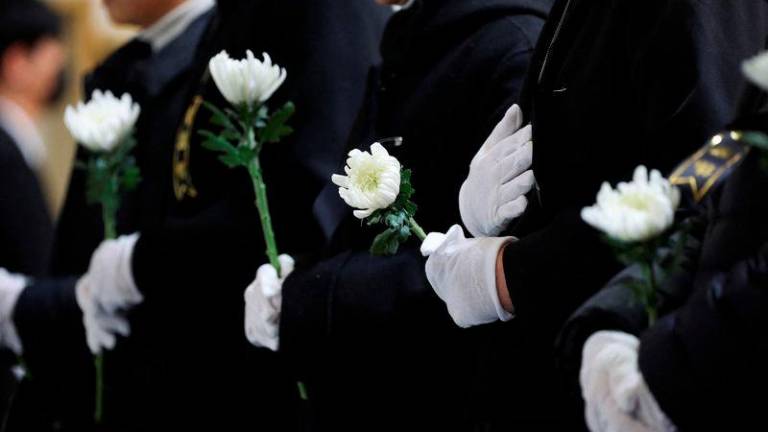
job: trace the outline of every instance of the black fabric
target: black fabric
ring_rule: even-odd
[[[761,428],[766,424],[760,399],[752,396],[768,382],[764,366],[768,353],[768,347],[763,336],[768,328],[766,317],[768,277],[768,206],[763,196],[768,187],[768,173],[765,169],[764,153],[754,148],[751,153],[710,201],[707,210],[708,223],[696,269],[690,273],[690,283],[686,286],[693,293],[683,306],[664,317],[641,337],[640,368],[660,406],[680,430]],[[758,130],[764,130],[767,116],[762,114]]]
[[[38,279],[24,290],[18,300],[13,318],[24,349],[23,356],[29,375],[21,384],[11,411],[7,431],[45,431],[56,430],[58,425],[66,430],[90,430],[92,412],[84,412],[84,401],[93,397],[93,371],[89,366],[93,364],[93,359],[85,346],[82,316],[75,298],[75,278],[62,278]]]
[[[562,372],[570,377],[574,392],[578,392],[578,378],[583,344],[590,335],[601,330],[618,330],[642,337],[640,366],[658,402],[680,430],[718,430],[759,425],[762,421],[759,415],[751,416],[752,401],[746,389],[766,378],[755,365],[763,359],[766,352],[757,333],[765,328],[765,318],[758,315],[764,303],[766,235],[765,220],[766,205],[760,194],[764,193],[767,175],[761,164],[762,154],[753,148],[745,160],[737,164],[732,172],[708,194],[701,206],[684,212],[678,218],[678,224],[690,227],[681,267],[665,279],[660,289],[659,322],[648,331],[645,313],[634,297],[626,279],[636,277],[634,268],[629,268],[617,276],[601,291],[579,308],[567,322],[558,340],[558,359]],[[766,113],[751,114],[765,104],[765,93],[751,89],[741,103],[742,116],[729,126],[734,130],[765,130]]]
[[[554,372],[553,347],[557,332],[570,314],[620,270],[618,264],[596,233],[580,219],[580,209],[593,203],[602,182],[616,183],[630,178],[635,167],[640,164],[667,172],[733,118],[738,98],[745,84],[739,68],[742,60],[760,51],[765,41],[768,9],[763,1],[740,2],[720,1],[599,1],[563,0],[556,2],[533,59],[523,101],[527,120],[533,123],[534,158],[532,163],[539,187],[531,194],[527,211],[509,233],[521,238],[504,250],[504,270],[517,317],[513,322],[497,325],[496,352],[489,353],[487,393],[491,413],[508,411],[495,421],[503,428],[513,424],[532,426],[550,424],[571,427],[582,420],[582,413],[563,395],[564,384]],[[508,371],[500,382],[496,371]],[[553,409],[563,416],[552,416]]]
[[[27,164],[16,144],[6,132],[0,128],[0,266],[10,272],[34,276],[42,276],[48,267],[53,237],[53,222],[37,176]],[[17,362],[16,356],[9,351],[3,349],[0,353],[0,416],[9,415],[7,408],[15,406],[19,393],[17,381],[11,369]]]
[[[39,276],[45,273],[49,262],[53,231],[53,223],[37,176],[27,164],[17,146],[9,135],[0,128],[0,210],[0,266],[13,273],[19,273],[32,276]]]
[[[229,170],[218,161],[217,155],[201,147],[197,129],[217,129],[209,123],[210,115],[201,109],[194,118],[189,171],[198,195],[177,199],[173,190],[174,146],[184,115],[196,94],[219,106],[226,106],[211,80],[202,80],[209,58],[224,48],[234,57],[242,57],[247,49],[269,53],[273,60],[288,70],[288,80],[269,102],[274,107],[292,99],[298,110],[290,125],[297,131],[279,144],[266,146],[262,158],[280,251],[297,255],[305,248],[315,248],[322,237],[316,227],[305,220],[315,196],[339,157],[364,91],[365,73],[377,57],[375,48],[387,12],[373,4],[324,1],[230,1],[214,18],[206,14],[161,52],[147,58],[146,47],[134,43],[116,53],[87,79],[88,92],[96,88],[131,92],[142,105],[135,153],[143,178],[138,190],[125,196],[118,217],[119,233],[141,232],[133,257],[134,276],[145,301],[130,313],[132,335],[106,355],[105,429],[129,431],[188,426],[249,430],[257,426],[265,430],[295,430],[302,421],[292,409],[298,393],[274,354],[249,346],[243,331],[243,291],[253,278],[256,268],[266,260],[250,179],[245,172]],[[84,172],[75,171],[59,226],[54,268],[55,275],[80,274],[86,270],[92,252],[101,240],[102,226],[97,209],[86,205],[84,197]],[[62,384],[74,407],[51,417],[71,430],[85,430],[92,412],[93,374],[84,345],[82,328],[69,334],[68,345],[74,362],[88,369],[76,388]],[[28,317],[32,328],[36,327],[34,302],[29,302],[16,323]]]
[[[379,227],[363,227],[338,195],[337,188],[329,183],[315,204],[315,212],[330,243],[326,255],[306,269],[299,270],[284,283],[280,349],[295,364],[307,386],[318,430],[466,430],[472,427],[471,385],[470,374],[479,342],[474,333],[458,330],[425,278],[417,240],[410,241],[395,257],[374,257],[367,251]],[[416,218],[427,231],[445,230],[460,219],[456,197],[473,155],[508,108],[517,101],[533,47],[548,11],[548,2],[451,0],[424,0],[391,18],[382,42],[383,65],[370,73],[368,95],[349,141],[349,148],[367,148],[375,139],[403,136],[403,145],[389,149],[412,172],[416,203],[422,203]],[[344,163],[340,158],[337,173]]]

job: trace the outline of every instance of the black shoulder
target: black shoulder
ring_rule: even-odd
[[[13,165],[17,163],[25,163],[22,155],[16,144],[10,136],[0,128],[0,164],[6,166]]]

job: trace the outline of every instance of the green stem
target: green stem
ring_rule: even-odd
[[[107,207],[107,206],[102,205],[102,218],[104,226],[104,240],[114,239],[117,237],[116,222],[116,211]]]
[[[95,400],[94,419],[97,424],[101,424],[103,417],[104,375],[104,358],[103,354],[99,354],[94,357],[95,375]],[[116,221],[116,209],[102,204],[102,217],[104,228],[104,236],[105,240],[114,239],[117,237]]]
[[[649,277],[648,284],[648,289],[643,300],[648,318],[648,323],[649,327],[655,324],[657,317],[657,290],[658,286],[653,257],[649,259],[645,264],[647,267]]]
[[[412,230],[418,238],[423,242],[426,238],[426,234],[425,232],[420,225],[416,222],[414,218],[410,218],[409,220],[409,224]]]
[[[94,363],[96,374],[95,406],[94,417],[96,424],[101,424],[103,416],[103,379],[104,359],[103,354],[95,355]]]
[[[309,399],[305,384],[301,381],[297,381],[297,385],[299,393],[301,400],[306,401]]]
[[[278,256],[279,256],[268,204],[266,185],[263,179],[258,157],[257,155],[248,165],[248,170],[252,179],[256,200],[256,206],[258,210],[267,249],[266,251],[269,261],[281,276],[281,268]]]

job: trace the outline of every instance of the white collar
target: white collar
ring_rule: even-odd
[[[4,97],[0,96],[0,127],[12,138],[26,162],[31,169],[36,171],[40,169],[44,163],[47,155],[47,150],[42,137],[34,120],[18,105],[14,102]]]
[[[194,20],[210,10],[215,6],[215,0],[187,0],[169,12],[154,24],[141,31],[137,37],[142,40],[151,44],[153,51],[157,52],[166,46],[185,31]]]
[[[411,7],[414,4],[415,0],[409,0],[405,3],[406,4],[393,6],[394,11],[397,12],[404,10]]]

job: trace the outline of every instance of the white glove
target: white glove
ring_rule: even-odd
[[[87,343],[93,354],[100,354],[104,348],[110,350],[114,348],[116,334],[130,336],[130,326],[123,313],[143,301],[143,297],[135,283],[132,272],[132,260],[133,250],[138,239],[138,233],[102,242],[92,256],[89,270],[78,282],[76,288],[76,296],[78,304],[83,312],[83,320],[86,331]]]
[[[446,234],[438,233],[430,233],[421,245],[421,253],[428,258],[426,265],[426,275],[435,292],[447,305],[448,311],[456,324],[464,328],[499,320],[507,321],[514,317],[502,307],[498,294],[496,278],[496,265],[499,252],[504,245],[515,239],[510,237],[504,238],[485,237],[476,239],[466,239],[460,225],[453,225]]]
[[[647,386],[639,370],[638,363],[638,354],[639,342],[637,338],[626,333],[607,331],[602,331],[592,335],[584,345],[580,380],[585,406],[585,415],[588,427],[593,432],[671,432],[677,430],[661,410]]]
[[[459,203],[462,219],[471,234],[476,237],[497,237],[511,222],[525,211],[528,203],[525,196],[535,185],[534,173],[531,169],[533,155],[532,130],[530,125],[520,129],[522,122],[522,113],[517,105],[513,105],[506,113],[471,162],[469,175],[461,187],[459,198]]]
[[[270,264],[264,264],[258,269],[256,278],[247,288],[245,292],[245,331],[247,339],[255,346],[267,348],[276,352],[279,344],[279,326],[282,296],[282,286],[285,280],[294,271],[294,259],[288,255],[280,255],[279,260],[283,277],[278,277],[276,269]]]
[[[18,355],[22,355],[22,345],[13,320],[13,315],[18,299],[28,282],[26,277],[8,272],[4,269],[0,267],[0,347],[8,348]]]

